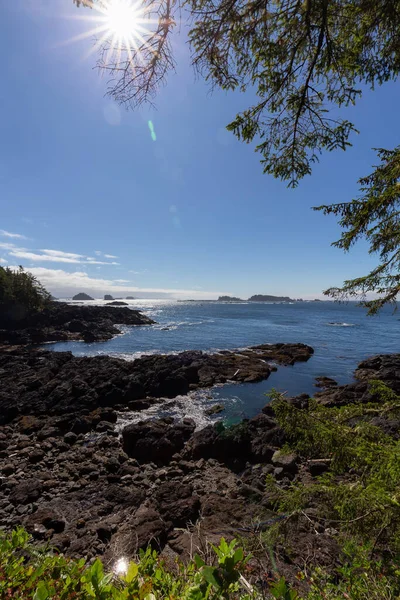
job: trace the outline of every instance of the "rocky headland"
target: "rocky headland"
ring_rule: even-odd
[[[61,302],[50,302],[49,306],[39,312],[25,315],[17,319],[6,315],[0,316],[0,344],[10,344],[14,345],[35,344],[56,341],[72,341],[81,340],[85,342],[105,341],[120,333],[119,325],[133,326],[154,324],[154,321],[140,312],[126,307],[116,306],[87,306],[73,305]]]
[[[115,428],[119,414],[131,410],[139,411],[162,399],[228,381],[256,381],[266,378],[277,364],[288,365],[311,357],[313,349],[301,344],[277,344],[215,354],[188,351],[177,355],[146,356],[129,362],[104,356],[80,358],[68,353],[52,353],[41,350],[11,349],[0,354],[0,457],[0,526],[8,529],[22,523],[39,542],[46,540],[70,556],[103,556],[110,562],[122,556],[129,556],[149,543],[161,550],[164,556],[187,556],[194,544],[201,543],[201,537],[217,542],[221,536],[252,535],[274,516],[271,499],[265,488],[266,475],[272,475],[283,489],[295,481],[311,481],[328,467],[323,461],[306,461],[295,455],[282,453],[281,449],[287,440],[269,404],[255,417],[227,430],[219,423],[198,430],[191,419],[176,421],[171,418],[148,420],[126,426],[121,433]],[[371,402],[368,380],[379,379],[400,393],[400,355],[376,356],[360,364],[355,374],[356,382],[343,386],[321,379],[318,383],[323,389],[316,394],[317,401],[327,406]],[[307,515],[288,531],[288,539],[293,541],[291,559],[277,566],[290,579],[297,572],[306,552],[317,554],[319,564],[328,567],[337,559],[338,548],[328,523],[316,530],[309,526]],[[385,431],[399,437],[399,422],[388,418],[376,423]],[[300,409],[307,409],[309,396],[303,395],[286,400]]]

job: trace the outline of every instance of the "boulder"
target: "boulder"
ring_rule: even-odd
[[[324,388],[325,389],[337,387],[338,383],[333,379],[329,377],[323,376],[321,376],[316,378],[316,387]]]
[[[288,453],[281,450],[277,450],[273,455],[271,461],[273,465],[277,468],[282,468],[284,473],[289,473],[293,474],[297,473],[298,469],[297,464],[298,458],[296,454],[292,453]]]
[[[21,505],[25,505],[29,503],[37,501],[41,495],[42,491],[42,485],[38,478],[30,478],[32,479],[27,479],[16,485],[10,494],[9,498],[11,503],[16,506]]]
[[[157,464],[165,464],[169,462],[173,455],[179,452],[195,430],[195,424],[193,420],[189,419],[185,419],[181,422],[177,423],[168,419],[161,419],[153,421],[149,420],[129,425],[123,429],[122,434],[123,448],[127,455],[143,463],[154,462]]]

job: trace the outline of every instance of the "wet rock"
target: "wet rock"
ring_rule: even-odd
[[[205,414],[209,416],[211,416],[217,414],[218,414],[224,411],[224,407],[222,405],[218,404],[217,404],[206,410],[205,409]]]
[[[113,424],[107,421],[100,421],[96,426],[96,431],[101,432],[112,431],[115,429],[114,428]]]
[[[277,344],[253,347],[243,350],[212,354],[195,351],[188,351],[173,355],[160,355],[144,356],[131,362],[105,356],[87,357],[75,357],[69,352],[54,353],[41,350],[16,349],[0,355],[0,368],[4,371],[0,393],[0,425],[9,422],[22,412],[24,417],[31,415],[38,419],[38,425],[43,430],[42,416],[56,415],[63,417],[56,425],[62,432],[87,433],[102,421],[116,422],[112,419],[90,411],[109,406],[108,411],[119,404],[121,408],[134,401],[146,402],[145,407],[155,398],[170,397],[185,394],[190,390],[225,382],[229,380],[245,381],[249,378],[259,381],[268,377],[275,368],[268,361],[284,364],[292,364],[297,360],[305,360],[312,355],[312,348],[301,344]],[[28,389],[33,377],[41,381],[40,388]],[[15,378],[15,371],[19,373],[17,382]],[[14,401],[18,396],[18,406]]]
[[[338,383],[333,379],[328,377],[322,376],[316,378],[316,387],[318,387],[326,389],[334,387],[337,387]]]

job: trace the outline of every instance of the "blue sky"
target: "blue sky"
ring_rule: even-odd
[[[2,6],[0,45],[3,64],[0,98],[0,264],[22,265],[36,274],[53,293],[67,297],[80,290],[96,295],[112,292],[148,295],[170,294],[174,297],[212,298],[223,292],[246,297],[257,292],[302,297],[321,297],[321,290],[368,271],[376,262],[361,243],[347,255],[329,245],[341,234],[335,220],[310,210],[315,205],[348,200],[357,194],[357,178],[370,172],[375,156],[372,147],[394,147],[398,142],[400,91],[393,83],[372,93],[367,91],[356,107],[346,111],[361,131],[350,150],[323,155],[312,176],[304,179],[296,190],[288,189],[284,183],[263,174],[257,153],[225,130],[225,126],[251,100],[243,94],[211,93],[205,82],[196,79],[189,63],[189,51],[183,34],[174,39],[178,70],[158,95],[155,109],[129,113],[105,98],[106,82],[94,69],[95,54],[85,58],[92,45],[89,39],[67,45],[66,41],[82,32],[88,24],[69,18],[78,12],[70,0],[15,0]],[[153,142],[147,121],[153,122],[157,140]]]

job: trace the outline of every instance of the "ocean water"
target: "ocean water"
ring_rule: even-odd
[[[209,351],[238,348],[267,343],[288,342],[302,342],[312,346],[316,352],[307,363],[299,363],[291,367],[281,367],[265,381],[255,384],[228,384],[192,394],[188,397],[179,397],[159,407],[154,407],[147,413],[125,415],[124,422],[166,414],[191,416],[202,426],[211,419],[204,416],[204,409],[218,402],[226,407],[221,417],[230,422],[255,415],[268,401],[266,394],[273,388],[291,395],[316,392],[315,378],[322,375],[332,377],[340,383],[349,383],[353,378],[353,372],[359,362],[365,358],[380,353],[399,352],[400,313],[393,313],[392,307],[386,307],[378,316],[368,317],[365,310],[354,303],[342,304],[330,302],[305,302],[289,304],[196,302],[163,300],[136,300],[128,302],[131,307],[142,311],[156,321],[156,325],[143,327],[123,328],[123,333],[110,341],[90,344],[74,342],[47,344],[45,348],[57,351],[71,350],[76,356],[105,354],[130,360],[145,354],[178,352],[190,349]]]

